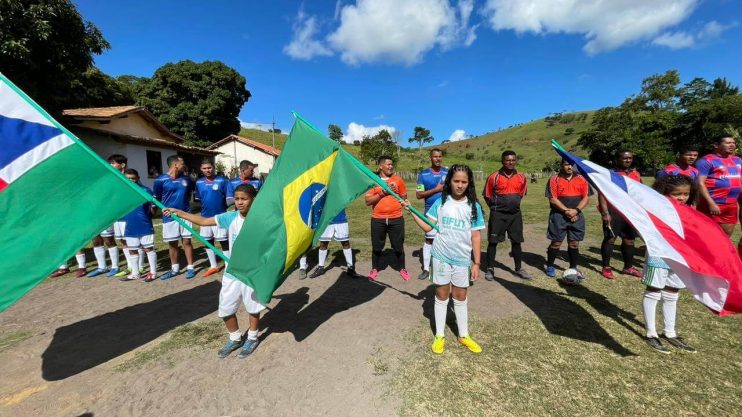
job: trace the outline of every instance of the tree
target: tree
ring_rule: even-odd
[[[129,105],[133,104],[135,100],[131,87],[104,73],[94,66],[83,73],[81,77],[72,82],[73,90],[64,103],[66,108],[103,107]]]
[[[360,156],[362,160],[367,163],[375,163],[378,158],[383,155],[393,156],[396,149],[396,145],[388,131],[383,129],[373,136],[364,136],[361,145]]]
[[[59,115],[64,108],[69,107],[70,97],[79,97],[75,100],[81,101],[79,89],[87,71],[93,68],[93,55],[98,55],[111,47],[99,30],[92,22],[84,21],[70,0],[30,0],[22,1],[0,0],[0,67],[4,74],[53,115]],[[87,74],[98,82],[101,78],[96,74]],[[99,91],[97,94],[101,97],[107,95]]]
[[[329,138],[335,141],[339,142],[342,140],[343,134],[342,130],[341,129],[338,125],[334,124],[329,124],[328,129],[328,134]]]
[[[236,71],[219,61],[207,61],[200,63],[186,60],[175,63],[168,63],[158,69],[150,80],[143,82],[137,93],[137,103],[145,106],[169,128],[186,139],[187,144],[202,145],[212,143],[240,130],[240,123],[237,117],[242,107],[252,94],[245,88],[246,79]]]
[[[710,93],[709,93],[711,98],[721,98],[727,96],[739,95],[739,87],[731,85],[725,78],[718,78],[714,80]]]
[[[414,133],[413,137],[409,138],[409,143],[417,143],[419,150],[425,144],[433,141],[435,139],[430,134],[430,130],[419,126],[414,128]]]

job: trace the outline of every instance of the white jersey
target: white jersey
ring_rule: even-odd
[[[240,215],[238,211],[231,211],[223,213],[214,216],[218,227],[222,228],[227,230],[229,244],[229,248],[232,249],[235,241],[243,225],[245,218]],[[226,265],[224,275],[233,279],[236,279],[226,272]]]
[[[449,264],[459,266],[470,266],[472,249],[471,242],[471,232],[485,228],[483,213],[480,205],[476,203],[477,219],[472,223],[471,218],[472,209],[467,199],[458,201],[449,196],[446,200],[445,204],[441,204],[443,199],[436,200],[426,214],[430,218],[437,221],[439,231],[432,246],[431,255],[434,258]]]

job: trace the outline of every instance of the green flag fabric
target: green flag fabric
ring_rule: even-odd
[[[298,115],[279,158],[253,203],[232,249],[227,272],[254,289],[261,303],[269,303],[273,293],[293,270],[297,261],[318,239],[325,228],[345,206],[376,184],[367,174],[367,170],[338,144],[326,137]]]

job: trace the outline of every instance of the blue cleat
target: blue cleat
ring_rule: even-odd
[[[113,268],[111,269],[110,269],[106,275],[108,276],[106,277],[112,277],[119,273],[120,272],[119,268]]]
[[[554,266],[546,266],[545,271],[546,275],[552,278],[556,277],[556,270]]]
[[[97,268],[88,274],[87,277],[96,277],[100,275],[105,274],[109,271],[108,270],[107,268]]]
[[[186,269],[186,271],[185,275],[186,279],[190,279],[195,278],[197,274],[195,270],[196,269]]]
[[[243,339],[238,340],[234,341],[230,339],[223,348],[218,351],[218,357],[223,358],[227,357],[230,353],[242,347],[243,343]]]
[[[176,272],[172,270],[171,270],[158,277],[162,280],[167,280],[175,277],[180,274],[180,272]]]
[[[244,359],[253,353],[257,348],[260,343],[258,339],[253,340],[247,339],[244,344],[238,356],[239,359]]]

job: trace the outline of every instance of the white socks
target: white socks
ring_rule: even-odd
[[[343,253],[348,267],[352,267],[353,265],[353,260],[352,249],[350,248],[348,249],[343,249]]]
[[[79,253],[75,255],[78,264],[78,268],[81,269],[87,268],[86,267],[86,257],[84,253]]]
[[[135,278],[139,278],[140,276],[139,261],[140,257],[138,253],[138,252],[135,254],[131,254],[130,252],[127,260],[128,264],[128,267],[131,272],[131,276]]]
[[[425,243],[422,248],[423,256],[423,268],[425,271],[429,271],[430,269],[431,255],[432,245]]]
[[[210,266],[211,269],[216,268],[217,268],[217,263],[216,256],[214,251],[208,248],[206,248],[206,252]]]
[[[667,337],[676,337],[675,325],[677,309],[677,304],[679,297],[679,293],[677,292],[661,291],[661,296],[663,304],[664,330],[664,335]]]
[[[111,260],[111,267],[112,269],[116,269],[118,268],[119,260],[119,247],[115,246],[108,249],[109,256]]]
[[[229,336],[230,340],[235,341],[240,341],[242,337],[242,333],[239,329],[233,332],[229,332]]]
[[[247,334],[247,339],[250,340],[257,340],[258,335],[259,331],[258,330],[252,331],[254,330],[249,330]]]
[[[151,251],[146,253],[150,269],[150,273],[151,273],[155,276],[156,276],[157,264],[157,254],[153,247]]]
[[[459,337],[464,337],[468,336],[468,299],[461,301],[454,298],[453,301],[454,312],[455,314],[458,327]]]
[[[302,256],[299,261],[300,269],[306,270],[307,268],[307,260],[306,256]]]
[[[441,300],[434,296],[434,317],[436,333],[436,337],[442,337],[445,335],[446,313],[447,315],[448,300]]]
[[[660,291],[645,291],[644,294],[642,306],[645,323],[646,333],[646,337],[658,337],[656,329],[656,310],[657,304],[661,298]]]
[[[139,260],[138,261],[138,267],[140,271],[143,270],[144,266],[145,251],[141,248],[139,248],[138,251]]]
[[[178,268],[180,268],[179,264],[172,264],[171,268],[173,272],[178,273],[180,269]]]
[[[123,251],[124,255],[126,260],[127,268],[133,271],[132,267],[131,256],[130,252],[128,248],[124,248]]]
[[[105,253],[106,251],[104,246],[95,246],[93,249],[94,254],[98,265],[97,268],[100,269],[106,269],[105,257]]]
[[[318,264],[320,267],[324,267],[327,257],[329,251],[327,250],[320,250],[322,249],[318,250]]]

